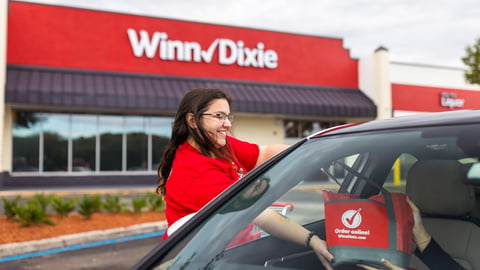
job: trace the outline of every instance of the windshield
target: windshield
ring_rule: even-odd
[[[369,196],[378,192],[374,186],[365,184],[364,180],[368,179],[392,191],[405,192],[405,184],[409,168],[418,160],[435,159],[450,159],[457,160],[465,165],[466,169],[472,168],[472,181],[478,181],[480,146],[478,136],[473,134],[480,134],[477,126],[447,126],[383,131],[318,137],[307,140],[296,149],[270,165],[251,172],[241,180],[249,184],[231,196],[226,202],[206,206],[216,208],[210,216],[192,230],[161,260],[158,269],[182,269],[187,266],[204,269],[248,269],[262,268],[266,266],[276,266],[281,258],[283,268],[289,268],[288,261],[292,264],[291,268],[304,268],[299,266],[313,260],[310,253],[302,247],[273,238],[252,223],[255,218],[267,208],[273,209],[292,220],[321,234],[324,227],[324,210],[322,190],[332,190],[351,193],[363,196]],[[316,265],[321,265],[317,260]]]

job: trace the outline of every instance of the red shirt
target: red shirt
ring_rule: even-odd
[[[212,158],[204,156],[194,148],[186,141],[177,149],[170,175],[166,183],[166,194],[165,198],[166,204],[166,217],[169,226],[182,217],[198,211],[206,204],[240,178],[236,169],[242,169],[246,172],[254,168],[258,159],[260,146],[242,141],[232,137],[228,137],[227,139],[238,161],[236,168],[226,160],[219,158]]]

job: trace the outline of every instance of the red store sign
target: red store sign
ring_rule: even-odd
[[[160,32],[156,32],[149,36],[148,32],[144,30],[137,31],[134,29],[128,29],[127,31],[130,44],[134,55],[139,58],[144,56],[150,59],[154,59],[157,54],[159,59],[165,61],[178,61],[202,63],[211,63],[215,53],[218,58],[218,63],[224,65],[229,65],[236,64],[241,67],[249,67],[274,69],[278,67],[278,54],[273,50],[264,50],[264,44],[259,42],[255,48],[251,49],[245,46],[244,40],[236,42],[232,40],[222,38],[216,39],[204,50],[199,42],[184,42],[177,40],[168,40],[168,33]]]
[[[7,64],[124,72],[241,80],[358,88],[358,60],[350,58],[349,51],[343,48],[343,41],[339,39],[209,24],[73,8],[12,1],[9,8],[8,21]]]
[[[398,84],[392,84],[392,104],[394,110],[426,112],[436,112],[463,109],[477,109],[480,104],[480,91],[476,91],[457,89],[433,87]]]

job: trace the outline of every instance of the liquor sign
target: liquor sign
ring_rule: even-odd
[[[458,109],[478,109],[480,102],[480,91],[474,91],[465,89],[447,88],[431,87],[427,86],[400,84],[394,83],[392,86],[392,104],[394,110],[418,112],[437,112]]]
[[[440,95],[440,103],[442,107],[447,107],[450,109],[458,108],[462,108],[464,105],[465,101],[464,99],[456,98],[456,94],[455,93],[451,93],[441,92]]]

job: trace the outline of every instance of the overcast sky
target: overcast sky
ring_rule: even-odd
[[[474,44],[480,36],[480,0],[392,0],[381,1],[369,0],[27,0],[34,2],[103,10],[133,14],[236,26],[337,38],[343,39],[344,47],[350,50],[351,58],[361,58],[370,54],[381,45],[389,49],[391,61],[461,68],[466,68],[460,59],[465,55],[465,48]]]

